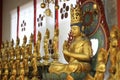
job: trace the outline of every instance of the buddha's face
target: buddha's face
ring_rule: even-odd
[[[80,27],[75,25],[73,26],[71,26],[71,30],[72,34],[73,37],[78,36],[82,35],[81,34],[80,29]]]

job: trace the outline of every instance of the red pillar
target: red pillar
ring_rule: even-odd
[[[118,24],[119,30],[120,28],[120,0],[117,0],[117,14]],[[119,47],[120,45],[120,40],[119,42]]]
[[[118,26],[120,29],[120,0],[117,0],[117,8],[118,20]]]
[[[20,7],[18,5],[17,10],[17,37],[19,37],[19,23],[20,11]]]
[[[2,7],[3,3],[2,5],[2,0],[0,0],[0,46],[2,42]]]
[[[34,45],[36,42],[36,14],[37,4],[37,0],[34,0]]]

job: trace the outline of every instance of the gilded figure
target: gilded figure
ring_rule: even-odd
[[[72,5],[71,10],[71,33],[73,37],[72,43],[71,41],[69,48],[67,46],[68,41],[65,41],[63,45],[63,52],[65,60],[69,63],[68,64],[56,63],[58,64],[50,65],[49,70],[51,73],[55,73],[59,74],[63,72],[65,72],[69,74],[73,72],[88,72],[92,69],[91,68],[90,62],[93,55],[92,54],[92,49],[90,40],[85,36],[84,30],[84,26],[82,24],[81,19],[81,15],[75,15],[77,14],[81,14],[81,11],[80,6],[78,3],[75,7],[75,9]]]

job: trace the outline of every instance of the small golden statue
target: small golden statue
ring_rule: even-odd
[[[28,45],[29,49],[29,59],[31,59],[33,46],[34,42],[34,37],[32,33],[31,32],[29,43]]]
[[[96,73],[94,77],[95,80],[104,80],[104,74],[106,70],[106,65],[108,58],[108,52],[103,48],[101,48],[98,53],[97,60]]]
[[[58,47],[59,41],[58,43],[59,37],[59,32],[58,28],[55,28],[54,32],[54,36],[52,42],[53,40],[52,44],[53,52],[52,56],[53,60],[53,64],[54,63],[58,62],[58,58],[59,56],[58,51]]]
[[[10,60],[13,60],[15,56],[14,51],[14,42],[13,38],[11,42],[10,40],[9,46],[10,56]]]
[[[72,5],[71,10],[71,31],[73,38],[73,39],[68,49],[67,46],[67,42],[69,41],[65,41],[63,45],[63,53],[65,58],[68,63],[68,64],[57,63],[55,64],[50,65],[49,70],[49,72],[54,73],[61,74],[59,73],[65,72],[69,74],[73,72],[89,72],[91,69],[90,61],[92,57],[92,49],[91,44],[88,38],[85,36],[84,31],[84,26],[81,25],[82,20],[80,19],[82,19],[80,6],[78,3],[75,7],[75,9]]]
[[[17,73],[18,76],[20,72],[19,71],[20,62],[21,58],[21,47],[19,46],[20,40],[18,36],[16,40],[15,52],[16,60],[15,61]]]
[[[49,39],[50,33],[48,29],[46,29],[46,32],[44,38],[44,51],[45,55],[43,57],[44,61],[43,62],[44,65],[48,65],[49,63],[49,61],[48,61],[50,57],[48,48],[49,44]]]
[[[21,61],[20,66],[20,73],[18,79],[19,80],[25,80],[25,73],[24,69],[24,65]]]
[[[9,73],[7,68],[4,73],[4,75],[2,79],[3,80],[8,80],[8,75]]]
[[[10,69],[12,65],[15,58],[15,52],[14,45],[14,41],[13,38],[11,42],[10,40],[9,47],[9,63],[10,67],[9,65]]]
[[[16,60],[20,60],[21,58],[21,47],[19,46],[20,40],[17,36],[16,43],[15,50]]]
[[[110,46],[109,50],[110,58],[110,67],[109,71],[110,73],[109,80],[119,80],[120,79],[119,75],[120,77],[119,73],[120,75],[119,68],[120,59],[119,61],[120,58],[119,57],[120,52],[120,48],[118,42],[120,38],[120,31],[117,26],[113,26],[110,32]]]
[[[38,77],[36,77],[36,76],[38,72],[37,69],[38,71],[37,66],[37,54],[36,47],[34,47],[34,51],[32,55],[31,66],[32,64],[33,69],[32,73],[33,77],[32,80],[33,80]]]
[[[24,35],[22,47],[21,50],[22,48],[21,53],[22,59],[23,59],[26,57],[24,56],[28,54],[29,53],[25,54],[26,45],[27,39],[26,35],[25,37]]]
[[[1,43],[0,54],[0,60],[2,60],[2,56],[5,50],[4,47],[4,42]]]
[[[39,30],[38,33],[37,37],[38,37],[36,45],[35,45],[37,49],[36,52],[37,50],[37,61],[38,65],[40,65],[40,61],[41,57],[40,52],[40,48],[41,38],[41,34]]]
[[[10,76],[11,75],[9,80],[16,80],[17,75],[16,66],[13,62],[12,66],[11,70],[12,69]]]
[[[28,60],[29,59],[25,58],[23,59],[23,63],[25,71],[25,76],[28,76],[29,69]]]
[[[5,43],[5,49],[4,53],[2,57],[3,57],[3,60],[8,62],[9,58],[8,60],[9,54],[9,42],[7,40]]]
[[[8,80],[8,75],[9,73],[8,68],[8,64],[6,63],[4,67],[4,70],[6,71],[4,71],[2,80]]]

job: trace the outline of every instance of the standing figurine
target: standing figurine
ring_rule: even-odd
[[[44,65],[48,65],[49,63],[49,61],[48,61],[50,57],[48,48],[49,44],[49,39],[50,33],[48,29],[46,29],[46,32],[44,38],[44,51],[45,55],[43,57],[44,61],[43,62]]]
[[[16,67],[15,63],[13,63],[11,68],[12,70],[11,69],[10,79],[8,80],[16,80],[17,78],[16,79],[17,75]]]
[[[33,49],[34,39],[34,38],[33,34],[31,33],[30,37],[29,44],[27,45],[29,49],[29,61],[31,58],[33,50],[32,52]]]
[[[104,80],[104,74],[106,70],[106,65],[108,58],[108,53],[104,48],[100,48],[99,52],[98,53],[97,59],[96,72],[94,78],[96,80]]]
[[[29,57],[28,52],[29,54],[28,49],[28,47],[26,47],[24,51],[25,57],[24,55],[23,62],[24,68],[25,78],[28,79],[29,68],[28,61],[29,58],[27,57]]]
[[[23,41],[22,47],[21,50],[22,48],[21,53],[22,59],[23,59],[26,57],[24,56],[28,54],[25,54],[26,45],[27,39],[27,38],[28,37],[24,36]]]
[[[53,40],[51,47],[52,45],[53,50],[52,53],[53,51],[52,58],[54,59],[53,62],[54,63],[55,61],[55,63],[58,62],[59,62],[58,59],[59,56],[58,51],[58,47],[59,41],[58,43],[59,39],[59,31],[57,27],[54,31],[54,36],[52,42]]]
[[[110,46],[109,50],[110,54],[110,67],[109,71],[110,73],[109,80],[119,80],[120,78],[120,74],[119,76],[120,72],[120,68],[119,70],[120,64],[120,56],[119,58],[120,52],[120,48],[118,42],[120,39],[120,30],[117,26],[113,26],[110,33]]]
[[[19,80],[25,80],[25,79],[24,75],[25,76],[24,66],[23,62],[20,63],[20,67],[19,70],[20,68],[20,73],[18,79]]]
[[[17,36],[16,42],[15,51],[16,58],[15,63],[16,64],[17,76],[19,75],[19,69],[21,57],[21,47],[19,46],[20,40]]]
[[[34,51],[32,55],[31,66],[32,64],[33,69],[32,73],[33,77],[32,75],[32,80],[35,80],[35,77],[37,80],[37,77],[36,77],[38,73],[37,62],[37,53],[36,49],[38,48],[34,47]]]
[[[37,55],[37,65],[40,65],[40,58],[41,60],[40,50],[41,38],[41,34],[39,30],[38,32],[37,38],[38,36],[38,38],[35,46],[37,50],[36,49]]]
[[[14,41],[13,38],[11,42],[10,40],[9,47],[9,63],[10,67],[9,65],[10,69],[12,65],[15,58],[15,52],[14,45]]]
[[[9,70],[8,69],[8,65],[6,61],[4,68],[5,71],[4,71],[2,80],[8,80]]]

